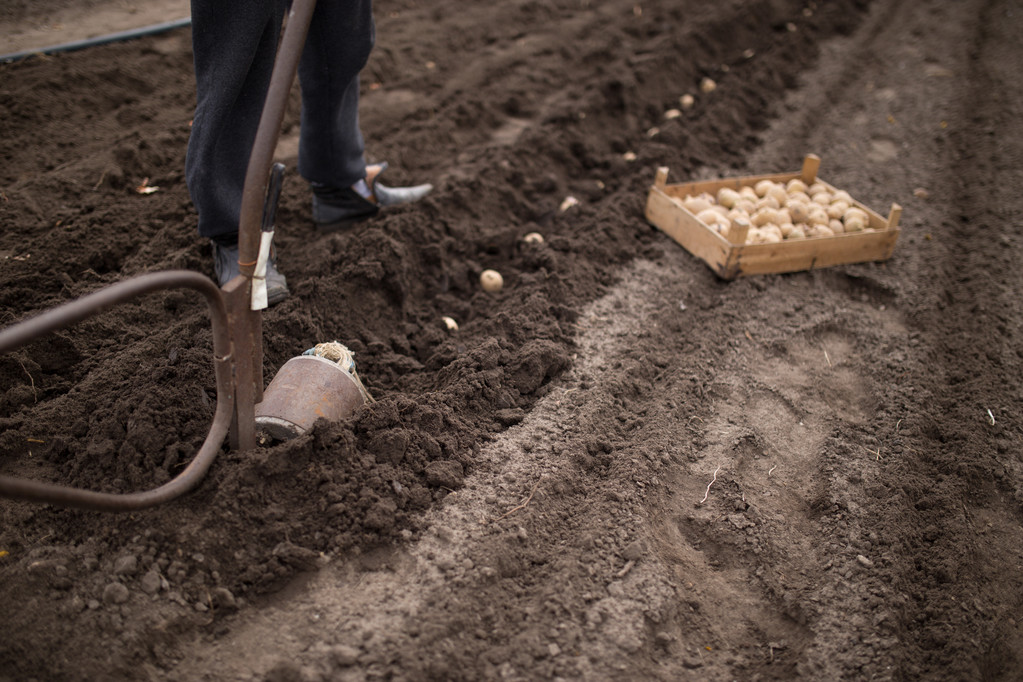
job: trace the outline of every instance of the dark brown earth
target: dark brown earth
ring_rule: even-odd
[[[1023,10],[1010,0],[934,0],[506,2],[379,0],[378,45],[364,76],[363,124],[371,160],[388,159],[392,183],[433,181],[438,189],[421,205],[393,210],[352,232],[321,236],[310,225],[308,190],[294,172],[297,103],[290,107],[278,156],[290,167],[278,219],[278,244],[293,296],[264,315],[265,375],[319,341],[348,343],[377,402],[292,442],[221,454],[197,491],[161,507],[119,516],[0,500],[0,680],[372,680],[383,679],[1016,680],[1023,677],[1023,283],[1018,264],[1023,246]],[[182,177],[193,100],[189,32],[183,31],[0,66],[0,322],[5,326],[142,272],[182,268],[213,274]],[[115,493],[151,489],[181,472],[204,439],[216,400],[208,315],[193,295],[170,290],[126,304],[0,358],[0,473]],[[643,219],[644,198],[659,165],[675,180],[794,171],[809,151],[823,157],[821,176],[885,215],[893,202],[904,206],[901,238],[890,261],[725,281]],[[0,28],[12,36],[72,2],[11,3]],[[504,273],[504,290],[487,295],[476,282],[484,267]],[[697,102],[679,118],[664,118],[688,91]],[[709,95],[697,89],[704,75],[719,83]],[[542,246],[521,241],[533,230],[545,236]]]

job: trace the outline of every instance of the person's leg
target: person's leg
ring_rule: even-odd
[[[331,187],[350,187],[365,177],[364,143],[359,124],[359,73],[366,64],[374,43],[375,34],[371,0],[320,0],[316,7],[299,67],[299,75],[302,93],[301,133],[298,168],[300,175],[310,182]]]
[[[199,217],[199,234],[229,247],[237,241],[242,193],[248,164],[271,75],[285,9],[283,0],[192,0],[191,7],[197,102],[186,159],[186,181]]]
[[[359,74],[369,58],[375,39],[371,0],[319,0],[313,17],[299,69],[303,103],[298,170],[301,176],[310,182],[313,191],[312,218],[319,228],[326,230],[341,229],[375,215],[380,207],[418,201],[433,189],[431,184],[403,188],[389,188],[377,182],[376,177],[387,165],[380,164],[367,168],[364,153],[364,142],[359,123]]]

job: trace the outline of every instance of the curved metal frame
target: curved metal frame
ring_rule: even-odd
[[[208,278],[192,271],[169,271],[146,274],[120,282],[0,331],[0,354],[7,353],[44,334],[59,330],[97,314],[100,310],[157,290],[177,287],[192,288],[207,297],[213,329],[217,402],[214,418],[205,441],[191,463],[178,476],[162,486],[143,492],[122,494],[96,492],[14,477],[0,476],[0,496],[27,501],[105,511],[132,511],[167,502],[191,490],[204,478],[228,434],[233,449],[248,450],[255,447],[255,404],[263,398],[261,312],[251,310],[251,286],[260,237],[260,221],[273,155],[279,137],[288,98],[317,0],[293,0],[273,71],[245,178],[239,228],[239,261],[241,274],[220,289]]]
[[[106,308],[161,289],[190,288],[202,294],[208,302],[212,322],[217,390],[217,403],[213,421],[202,447],[187,468],[173,480],[159,487],[145,492],[126,494],[102,493],[0,475],[0,495],[16,499],[107,511],[129,511],[151,506],[170,500],[193,488],[207,472],[228,432],[234,407],[234,396],[231,373],[231,345],[228,331],[227,312],[221,292],[209,278],[192,271],[167,271],[148,274],[124,281],[60,306],[10,328],[0,333],[0,353],[7,353],[42,335],[63,329],[97,314]]]

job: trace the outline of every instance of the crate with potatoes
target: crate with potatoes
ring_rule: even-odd
[[[668,168],[660,168],[648,195],[645,213],[647,219],[697,257],[706,262],[719,277],[728,280],[747,275],[802,271],[842,264],[887,260],[893,253],[899,233],[900,205],[893,204],[887,219],[855,199],[848,191],[835,187],[817,176],[821,158],[808,154],[800,171],[795,172],[673,184],[667,184]]]

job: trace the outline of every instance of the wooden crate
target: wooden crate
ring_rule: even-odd
[[[808,185],[819,181],[832,192],[838,189],[817,177],[820,160],[816,155],[808,155],[800,172],[754,176],[667,185],[668,168],[658,168],[655,182],[649,192],[645,213],[647,220],[670,236],[691,253],[706,262],[721,279],[729,280],[748,275],[802,271],[842,264],[886,260],[893,254],[899,232],[898,225],[902,208],[894,203],[887,219],[854,199],[852,203],[867,212],[870,229],[861,232],[762,244],[745,244],[746,230],[731,230],[729,236],[734,242],[699,220],[682,205],[681,198],[706,192],[715,195],[720,188],[727,187],[737,190],[744,185],[752,186],[764,179],[785,183],[794,178],[799,178]]]

